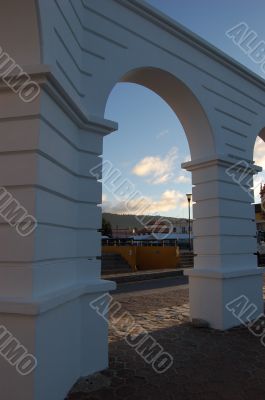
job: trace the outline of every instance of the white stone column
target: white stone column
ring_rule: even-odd
[[[263,310],[262,287],[262,270],[257,268],[257,258],[254,254],[257,250],[255,218],[252,193],[252,176],[260,169],[242,160],[235,160],[224,156],[209,158],[183,164],[183,168],[192,172],[193,194],[193,211],[194,221],[193,225],[195,262],[194,269],[187,271],[189,279],[191,319],[201,319],[207,321],[211,327],[222,330],[239,325],[244,321],[255,319]],[[241,296],[249,299],[248,306],[252,304],[256,311],[251,315],[247,312],[241,316],[241,321],[237,318],[225,307],[228,303]]]
[[[24,226],[18,223],[19,215],[13,210],[6,211],[5,216],[10,218],[13,212],[12,226],[2,217],[0,221],[0,376],[0,398],[12,400],[63,400],[71,387],[79,377],[108,367],[108,323],[90,307],[89,302],[116,287],[113,282],[101,280],[100,273],[101,235],[98,231],[101,227],[101,210],[98,206],[101,201],[101,185],[90,172],[91,168],[99,164],[101,160],[103,137],[115,129],[116,125],[110,122],[86,117],[81,108],[71,100],[46,70],[33,77],[41,86],[41,93],[34,102],[24,103],[17,94],[5,87],[0,91],[0,183],[27,212],[37,220],[37,228],[28,236],[21,236],[16,228]],[[29,353],[37,359],[37,367],[28,375],[21,375],[23,364],[19,364],[20,357]],[[4,329],[7,329],[20,346],[24,346],[26,352],[20,354],[21,348],[9,348]],[[2,198],[0,193],[0,213],[2,216]]]

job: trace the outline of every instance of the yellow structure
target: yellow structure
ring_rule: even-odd
[[[130,266],[133,271],[141,270],[162,269],[162,268],[169,269],[175,269],[180,266],[179,248],[177,247],[148,246],[102,246],[102,252],[106,254],[108,253],[117,254],[121,255],[127,262]]]

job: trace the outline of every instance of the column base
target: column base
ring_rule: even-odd
[[[194,269],[186,270],[185,274],[189,276],[189,287],[190,315],[191,319],[200,319],[206,321],[213,329],[226,330],[233,327],[238,326],[245,322],[248,322],[248,313],[243,314],[240,319],[225,307],[230,302],[241,296],[248,299],[248,305],[254,304],[256,310],[251,316],[251,320],[256,319],[264,310],[262,293],[263,279],[263,269],[254,268],[247,270],[237,270],[226,272],[220,270]]]
[[[22,376],[16,369],[17,363],[12,366],[0,353],[0,375],[6,377],[1,382],[0,386],[1,398],[12,400],[63,400],[77,379],[108,367],[108,323],[90,307],[89,303],[104,293],[115,289],[115,282],[96,279],[84,284],[77,284],[62,291],[58,291],[32,301],[24,299],[7,299],[0,298],[0,325],[6,327],[25,349],[37,359],[37,367],[28,375]],[[0,352],[2,351],[0,334]]]

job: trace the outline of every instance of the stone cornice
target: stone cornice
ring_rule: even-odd
[[[82,283],[77,283],[69,287],[37,297],[23,298],[12,298],[0,297],[0,313],[7,314],[15,314],[35,316],[39,315],[60,306],[81,296],[95,294],[105,293],[111,290],[116,290],[116,282],[100,279],[95,279]]]
[[[186,170],[191,172],[192,171],[215,166],[219,166],[225,168],[230,168],[239,171],[249,172],[250,173],[255,174],[262,171],[262,167],[257,166],[253,162],[252,164],[244,160],[232,160],[229,156],[216,154],[211,156],[183,163],[182,163],[181,167]]]

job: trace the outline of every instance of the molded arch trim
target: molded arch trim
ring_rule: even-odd
[[[135,69],[125,74],[119,81],[138,84],[144,86],[160,96],[172,109],[180,121],[186,134],[192,159],[196,159],[215,153],[214,138],[211,127],[205,112],[199,101],[191,90],[180,80],[170,73],[161,69],[152,67],[141,68]]]

